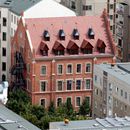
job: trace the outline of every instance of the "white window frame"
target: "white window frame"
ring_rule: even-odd
[[[66,101],[67,103],[67,98],[71,98],[71,105],[72,103],[72,96],[68,96],[66,97]]]
[[[63,105],[63,97],[58,97],[56,99],[56,107],[59,107],[57,103],[58,99],[59,98],[61,98],[62,99],[62,103]]]
[[[76,65],[76,74],[82,74],[82,64],[78,63]],[[80,64],[81,66],[81,72],[77,72],[77,65]]]
[[[82,85],[83,79],[81,78],[76,78],[75,81],[75,90],[80,91],[82,90],[83,86]],[[77,80],[81,80],[81,85],[80,89],[76,89],[76,82]]]
[[[73,74],[73,64],[72,63],[68,63],[66,67],[66,74]],[[72,73],[68,73],[68,65],[71,65],[72,67]]]
[[[84,89],[87,90],[92,90],[92,78],[84,78]],[[90,89],[86,89],[86,80],[90,80]]]
[[[64,73],[64,68],[63,64],[57,64],[57,75],[63,75]],[[62,74],[58,72],[58,66],[61,65],[62,65]]]
[[[40,75],[42,76],[46,76],[47,74],[47,65],[41,65],[40,68]],[[42,74],[42,67],[45,66],[46,68],[46,74]]]
[[[86,62],[85,65],[85,72],[86,74],[91,73],[92,73],[92,63],[90,62]],[[90,72],[86,72],[86,68],[87,64],[90,64]]]
[[[82,104],[82,97],[80,96],[76,96],[75,99],[75,107],[80,107]],[[77,99],[76,101],[77,97],[80,97],[80,106],[77,106]]]
[[[46,80],[40,80],[40,92],[47,92],[48,81]],[[42,91],[41,86],[41,82],[46,82],[46,86],[45,91]]]
[[[66,79],[66,91],[73,91],[73,81],[75,80],[71,79]],[[67,82],[68,80],[72,80],[72,83],[71,90],[67,90]]]
[[[64,85],[64,80],[62,79],[57,79],[56,82],[56,90],[60,92],[63,91]],[[58,90],[58,81],[62,81],[62,90]]]
[[[45,99],[45,109],[47,107],[47,103],[46,98],[40,98],[40,100],[39,105],[42,106],[41,104],[41,100],[44,99]]]

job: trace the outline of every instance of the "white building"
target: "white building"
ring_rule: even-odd
[[[23,16],[28,18],[47,17],[54,17],[71,16],[75,16],[75,13],[67,8],[52,0],[25,0],[27,1],[21,0],[0,0],[0,38],[1,36],[0,43],[0,65],[1,63],[0,70],[0,81],[10,80],[9,79],[9,71],[11,59],[11,55],[10,50],[11,50],[10,46],[11,42],[11,37],[13,37],[15,32],[16,31],[18,22],[21,14],[25,15]]]
[[[94,87],[94,91],[93,96],[94,94],[93,103],[94,101],[93,108],[93,117],[104,117],[108,116],[112,117],[116,115],[119,116],[129,116],[130,114],[130,63],[119,63],[115,65],[105,64],[95,65],[94,68],[94,82],[93,80]]]
[[[0,102],[4,104],[6,104],[8,99],[7,96],[8,98],[8,85],[9,87],[8,82],[2,82],[0,85]]]
[[[128,62],[130,61],[130,0],[121,0],[121,2],[117,4],[116,13],[116,30],[115,30],[116,32],[115,35],[116,33],[115,37],[117,45],[117,57],[119,61]]]

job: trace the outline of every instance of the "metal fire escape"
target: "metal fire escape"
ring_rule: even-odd
[[[15,65],[12,66],[11,71],[11,76],[15,76],[13,78],[13,80],[11,84],[12,87],[25,87],[26,83],[26,79],[25,81],[23,74],[24,74],[25,67],[26,69],[25,65],[22,55],[20,52],[16,52],[14,59],[15,59]]]

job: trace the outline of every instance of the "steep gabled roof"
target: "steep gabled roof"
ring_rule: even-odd
[[[59,41],[61,45],[62,45],[67,49],[69,42],[72,41],[80,48],[84,46],[83,43],[83,41],[88,41],[86,42],[91,43],[87,45],[92,45],[93,49],[93,55],[100,55],[98,51],[97,50],[97,43],[98,39],[99,39],[105,43],[105,47],[106,45],[104,56],[105,54],[110,55],[114,55],[114,43],[111,34],[110,29],[108,25],[108,21],[105,19],[104,18],[103,14],[102,16],[87,16],[69,17],[50,18],[37,18],[33,19],[29,18],[30,19],[25,19],[25,23],[30,36],[30,39],[32,43],[33,48],[37,51],[34,52],[38,52],[38,47],[41,40],[45,40],[43,39],[42,38],[43,30],[47,30],[49,32],[50,36],[50,41],[44,41],[48,47],[49,49],[48,53],[48,57],[54,57],[55,55],[51,53],[51,52],[56,41]],[[77,28],[80,36],[78,40],[73,38],[72,33],[75,28]],[[59,30],[62,28],[64,30],[65,36],[65,40],[59,40]],[[89,38],[87,34],[90,27],[92,27],[94,31],[94,35],[95,35],[93,39]],[[39,54],[41,53],[36,53],[36,57],[43,57]],[[83,55],[80,51],[79,54],[79,55]],[[65,55],[67,55],[66,52]]]

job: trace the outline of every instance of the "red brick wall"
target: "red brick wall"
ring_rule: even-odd
[[[82,59],[78,57],[76,58],[78,59],[56,60],[56,61],[52,63],[52,60],[44,61],[34,61],[31,59],[35,58],[33,53],[31,53],[31,57],[28,56],[29,52],[31,52],[31,51],[25,30],[21,21],[19,23],[18,29],[12,42],[12,66],[14,63],[14,54],[16,51],[20,51],[20,46],[22,45],[24,48],[23,57],[26,64],[29,63],[30,65],[30,73],[27,74],[26,70],[25,73],[25,79],[30,79],[31,83],[31,87],[28,91],[32,94],[32,103],[35,104],[39,104],[41,98],[45,98],[47,100],[46,105],[47,106],[49,106],[51,100],[53,100],[55,103],[56,105],[56,100],[58,97],[62,97],[63,98],[63,102],[65,102],[67,97],[72,97],[72,103],[75,108],[76,109],[77,109],[75,106],[75,97],[77,96],[81,96],[83,101],[83,99],[84,97],[89,96],[91,97],[91,102],[92,100],[92,90],[86,90],[76,91],[74,90],[70,91],[66,91],[66,83],[64,83],[64,91],[62,92],[56,92],[56,79],[62,79],[67,80],[65,79],[73,78],[75,81],[75,78],[80,78],[84,79],[85,78],[89,78],[93,79],[93,70],[92,73],[85,73],[85,63],[89,62],[92,63],[92,69],[93,67],[93,63],[95,62],[96,64],[106,62],[110,63],[114,61],[112,59],[110,56],[108,59],[107,55],[105,58],[98,58],[94,61],[94,58],[86,58]],[[47,86],[47,92],[40,92],[40,80],[46,80],[48,81]],[[72,63],[73,65],[73,74],[66,74],[66,66],[68,63]],[[64,68],[63,71],[64,69],[63,75],[57,75],[57,64],[63,64]],[[42,64],[47,66],[47,75],[45,76],[41,76],[40,73]],[[82,74],[76,74],[76,65],[77,63],[81,63],[82,65]],[[93,80],[91,80],[92,87],[93,89]],[[20,33],[22,32],[22,37],[20,37]],[[52,76],[53,73],[55,73],[56,74]],[[16,46],[16,48],[13,47]],[[75,83],[72,84],[75,85]],[[74,85],[73,88],[75,87]],[[52,91],[53,89],[53,93]]]

